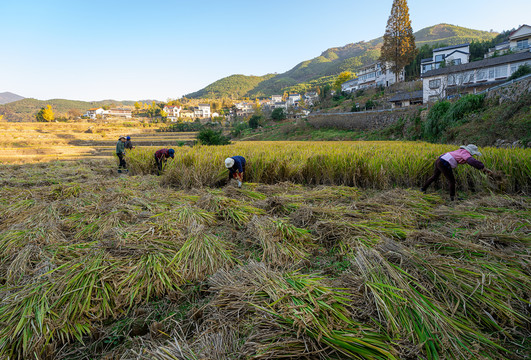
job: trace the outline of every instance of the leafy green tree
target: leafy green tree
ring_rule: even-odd
[[[55,119],[54,114],[51,105],[46,105],[46,107],[41,108],[41,110],[37,113],[36,118],[37,121],[42,122],[51,122]]]
[[[203,145],[226,145],[230,144],[230,138],[222,134],[222,130],[216,131],[212,129],[208,128],[204,128],[198,133],[197,138],[198,142]]]
[[[394,0],[392,7],[391,14],[389,18],[383,40],[383,45],[381,49],[380,61],[384,63],[390,63],[390,68],[395,75],[396,83],[399,79],[399,74],[405,66],[409,64],[415,57],[417,51],[408,9],[407,0]]]
[[[260,124],[262,120],[262,116],[260,115],[256,115],[255,113],[249,120],[249,127],[253,129],[257,129]]]
[[[278,121],[285,120],[287,116],[283,108],[277,108],[272,111],[271,116],[272,119]]]

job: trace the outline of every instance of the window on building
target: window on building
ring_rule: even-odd
[[[469,83],[474,82],[474,72],[469,72],[464,75],[464,80],[463,78],[464,83]]]
[[[527,49],[529,47],[528,40],[529,39],[524,39],[526,40],[521,40],[517,41],[517,48],[520,49]]]
[[[455,65],[460,65],[461,63],[461,59],[455,59],[453,60],[454,64]]]
[[[442,62],[444,59],[444,55],[436,55],[435,58],[435,62]]]
[[[429,80],[429,88],[432,89],[437,89],[439,88],[441,84],[441,80],[439,79]]]
[[[495,73],[494,69],[489,69],[489,78],[494,78]]]
[[[425,65],[423,66],[424,70],[424,72],[426,72],[432,70],[432,66],[430,63],[429,65]]]
[[[454,75],[449,75],[448,78],[448,85],[451,86],[456,84],[456,76]]]
[[[500,66],[495,68],[495,77],[498,78],[507,77],[507,66]]]
[[[515,71],[516,73],[516,71],[518,67],[516,64],[512,64],[511,67],[510,72],[511,76]]]
[[[487,71],[483,69],[481,70],[477,70],[476,75],[477,82],[478,81],[487,80]]]

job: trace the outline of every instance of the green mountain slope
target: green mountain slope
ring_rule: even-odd
[[[135,101],[122,101],[106,100],[94,102],[90,102],[71,100],[61,99],[39,100],[31,98],[24,98],[24,99],[3,105],[0,105],[0,115],[4,114],[4,119],[10,121],[31,121],[35,120],[34,116],[41,108],[47,105],[51,105],[56,116],[64,116],[70,110],[74,109],[84,113],[90,108],[99,107],[106,105],[117,107],[127,105],[133,105]]]
[[[209,85],[203,89],[185,96],[189,98],[216,98],[229,97],[237,99],[242,97],[250,91],[257,87],[260,83],[275,76],[275,74],[267,74],[269,75],[258,76],[232,75],[217,81]]]
[[[333,81],[334,77],[342,71],[356,71],[360,68],[375,61],[379,56],[383,38],[381,37],[367,42],[364,41],[326,50],[318,57],[300,63],[290,70],[284,73],[276,75],[259,82],[242,96],[256,97],[269,96],[273,94],[280,94],[286,91],[306,91],[318,85]],[[416,42],[418,47],[427,44],[437,44],[454,45],[468,42],[490,40],[498,34],[465,28],[447,24],[439,24],[421,30],[415,33]],[[217,81],[200,91],[187,95],[187,97],[229,97],[231,93],[226,91],[210,92],[206,89],[231,89],[239,86],[231,83],[234,79],[240,82],[246,82],[245,78],[249,78],[248,84],[251,85],[251,78],[243,75],[235,75],[237,78],[229,77]]]

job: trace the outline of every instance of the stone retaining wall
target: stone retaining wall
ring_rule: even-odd
[[[417,113],[418,109],[416,106],[393,111],[377,112],[353,113],[327,114],[310,114],[308,117],[308,123],[318,129],[321,128],[335,128],[347,130],[356,130],[360,131],[369,130],[376,130],[385,128],[403,118],[408,118],[413,116]]]

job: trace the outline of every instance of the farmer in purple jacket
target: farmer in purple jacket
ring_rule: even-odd
[[[473,158],[474,155],[481,156],[476,145],[470,144],[465,146],[461,146],[460,149],[446,153],[439,157],[435,162],[435,168],[434,173],[426,182],[420,190],[425,193],[429,185],[440,177],[441,173],[446,177],[449,182],[450,192],[450,197],[452,201],[455,200],[455,189],[456,183],[453,171],[459,164],[469,164],[477,169],[489,174],[493,174],[491,170],[487,169],[483,163]]]

